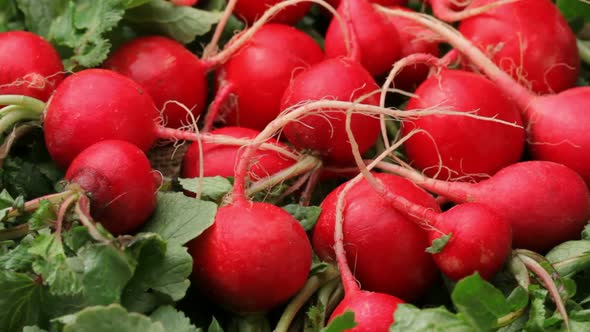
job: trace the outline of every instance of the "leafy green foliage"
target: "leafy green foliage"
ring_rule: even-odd
[[[117,304],[106,306],[98,306],[85,308],[77,313],[59,318],[53,321],[53,326],[63,332],[74,332],[78,331],[93,332],[113,331],[124,332],[134,332],[138,331],[147,332],[165,332],[164,326],[158,321],[154,321],[147,317],[136,313],[129,313],[121,306]]]
[[[321,208],[317,206],[302,206],[298,204],[289,204],[282,207],[285,210],[291,214],[294,218],[298,220],[306,231],[312,230],[316,223],[321,213]]]
[[[336,317],[332,320],[328,326],[321,330],[321,332],[339,332],[348,330],[353,328],[357,326],[357,324],[354,320],[354,313],[347,310],[342,314]]]
[[[183,313],[178,311],[171,306],[163,306],[154,311],[150,316],[153,321],[160,322],[163,326],[165,331],[184,332],[202,332],[202,330],[195,327],[190,321]]]
[[[390,332],[444,332],[448,331],[453,332],[469,332],[474,329],[461,317],[451,313],[443,307],[426,309],[422,310],[410,304],[399,304],[394,316],[395,323],[390,327]]]
[[[426,252],[432,254],[440,253],[444,248],[446,245],[450,240],[452,236],[452,232],[448,234],[444,234],[439,237],[433,241],[431,246],[426,249]]]
[[[190,192],[195,193],[201,192],[201,199],[217,202],[232,190],[232,184],[229,179],[219,176],[214,177],[192,178],[190,179],[180,178],[179,182],[183,189]]]

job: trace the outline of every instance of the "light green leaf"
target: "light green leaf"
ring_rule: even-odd
[[[299,221],[306,231],[312,230],[316,223],[321,213],[321,208],[317,206],[302,206],[298,204],[289,204],[282,207],[285,210],[290,213],[293,217]]]
[[[571,275],[589,268],[590,266],[590,241],[586,240],[580,240],[578,241],[568,241],[560,244],[553,248],[550,252],[545,255],[547,259],[552,263],[554,268],[563,276]]]
[[[51,225],[52,221],[56,220],[56,217],[52,203],[48,200],[41,200],[39,207],[31,216],[28,221],[30,230],[36,230],[47,227],[47,226]]]
[[[16,0],[19,9],[23,12],[27,29],[45,38],[49,38],[49,31],[53,20],[54,20],[66,10],[68,0]]]
[[[117,332],[165,332],[163,325],[159,322],[154,322],[148,317],[140,314],[127,312],[124,308],[117,304],[106,306],[101,306],[89,307],[71,315],[58,318],[54,320],[54,328],[63,327],[62,332],[104,332],[108,331]]]
[[[193,193],[197,193],[199,189],[199,182],[201,181],[201,198],[213,201],[217,201],[225,195],[232,190],[232,184],[227,178],[219,176],[214,177],[205,177],[201,179],[197,178],[179,178],[179,182],[184,190],[189,191]]]
[[[217,205],[211,202],[197,200],[186,196],[181,193],[159,193],[158,198],[157,207],[152,217],[143,228],[142,231],[156,233],[169,243],[174,243],[182,245],[195,238],[213,224],[217,209]]]
[[[443,307],[424,309],[421,310],[410,304],[399,304],[394,315],[395,320],[389,331],[394,332],[472,332],[473,328],[465,321],[456,315],[450,312]]]
[[[186,317],[183,313],[177,310],[171,306],[164,306],[159,308],[155,311],[150,316],[153,321],[157,321],[161,323],[166,331],[183,332],[202,332],[202,329],[197,328],[191,323],[190,319]]]
[[[210,12],[187,6],[175,6],[171,2],[163,0],[153,0],[146,4],[129,10],[125,16],[125,20],[136,26],[149,32],[163,34],[185,44],[192,42],[198,36],[204,35],[211,30],[213,25],[217,23],[221,17],[222,12]]]
[[[47,332],[47,331],[40,328],[36,326],[27,326],[23,328],[23,332]]]
[[[432,242],[432,245],[425,250],[427,253],[434,254],[440,253],[444,248],[450,240],[452,237],[452,233],[448,233],[450,234],[444,234],[439,237]]]

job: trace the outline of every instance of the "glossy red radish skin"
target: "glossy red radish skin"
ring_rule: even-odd
[[[347,3],[342,2],[338,8],[338,13],[344,18],[349,17],[350,23],[346,28],[350,30],[348,34],[358,42],[358,49],[360,58],[357,59],[354,55],[349,54],[344,33],[341,28],[340,22],[336,18],[332,19],[325,38],[325,43],[326,55],[331,58],[340,57],[351,56],[354,60],[358,61],[374,76],[381,75],[389,71],[396,60],[400,58],[400,44],[397,30],[390,20],[375,10],[367,0],[346,0]]]
[[[363,180],[353,186],[345,196],[346,206],[344,212],[344,245],[347,251],[348,260],[354,264],[354,273],[364,290],[390,294],[408,301],[415,300],[427,291],[437,276],[437,271],[431,256],[424,251],[429,245],[426,232],[418,226],[419,220],[410,221],[373,190],[366,181]],[[336,203],[338,195],[343,189],[343,184],[327,196],[321,204],[322,212],[314,229],[312,242],[315,251],[322,260],[334,262],[334,232],[336,213]],[[388,189],[411,200],[436,211],[440,210],[433,197],[403,178],[386,174],[374,174],[377,178],[381,179]]]
[[[243,151],[243,147],[239,146],[202,142],[203,158],[204,176],[214,176],[231,177],[235,176],[235,169],[239,156]],[[267,150],[258,150],[254,158],[254,164],[251,166],[249,176],[254,180],[263,178],[276,173],[293,165],[295,161],[276,152]],[[193,143],[189,148],[184,156],[182,170],[182,177],[189,178],[199,177],[199,165],[200,161],[199,152],[199,144]],[[239,138],[253,139],[260,133],[253,129],[238,127],[224,127],[208,133],[212,135],[221,135]],[[273,139],[269,139],[268,143],[275,144],[282,147],[287,148],[285,145]]]
[[[279,24],[265,24],[244,47],[219,69],[217,73],[217,85],[222,88],[231,84],[229,97],[222,106],[222,116],[226,125],[247,127],[261,130],[281,112],[281,98],[290,81],[298,74],[324,58],[323,52],[319,45],[308,35],[292,27]]]
[[[402,121],[402,135],[406,135],[414,129],[422,129],[427,133],[418,133],[404,143],[407,155],[413,166],[423,171],[429,176],[436,176],[440,179],[473,179],[478,180],[487,175],[492,175],[502,168],[520,160],[525,144],[525,132],[520,113],[511,100],[492,82],[480,75],[465,71],[445,69],[429,78],[420,85],[415,93],[417,97],[411,98],[407,106],[406,111],[438,108],[471,113],[480,116],[498,119],[521,127],[462,116],[450,115],[423,116],[416,119]]]
[[[267,9],[281,2],[283,0],[238,0],[234,9],[234,15],[243,20],[250,25],[263,15]],[[284,9],[275,16],[271,22],[289,24],[295,24],[305,16],[310,10],[312,3],[310,2],[302,2]]]
[[[9,31],[0,33],[0,95],[11,94],[29,96],[43,101],[47,101],[54,90],[61,82],[65,78],[64,68],[58,53],[51,44],[41,37],[33,33],[24,31]]]
[[[355,332],[387,331],[394,321],[393,313],[396,311],[398,305],[405,302],[395,297],[386,294],[363,291],[356,291],[344,298],[331,314],[329,321],[349,310],[353,312],[355,316],[356,327],[346,331]]]
[[[156,192],[160,184],[156,182],[149,162],[143,151],[132,144],[124,141],[112,140],[106,140],[95,144],[82,151],[73,161],[66,172],[65,178],[71,184],[78,184],[91,199],[91,212],[96,221],[101,222],[103,226],[113,234],[121,234],[130,232],[135,230],[145,222],[154,210],[156,203]]]
[[[134,144],[144,151],[149,150],[156,138],[156,126],[155,122],[158,117],[158,113],[152,99],[141,86],[130,79],[115,72],[103,69],[87,69],[70,76],[62,82],[47,105],[44,121],[44,132],[47,148],[53,160],[64,169],[84,149],[97,142],[107,139],[125,140]]]
[[[575,86],[580,70],[580,62],[575,36],[567,22],[558,9],[550,0],[521,0],[494,8],[483,14],[463,20],[459,27],[459,31],[467,38],[489,55],[496,64],[513,77],[531,88],[533,92],[541,94],[556,93]],[[474,0],[468,8],[473,8],[488,4],[495,0]],[[539,26],[538,22],[545,22]]]
[[[341,58],[325,60],[314,65],[294,78],[282,98],[282,109],[286,109],[297,104],[307,101],[329,99],[345,101],[355,101],[361,97],[366,97],[361,101],[365,104],[374,105],[379,105],[378,95],[374,94],[379,88],[369,73],[359,64],[353,61]],[[319,154],[327,164],[349,164],[353,159],[351,147],[348,141],[345,126],[345,113],[340,110],[324,110],[323,114],[309,115],[287,125],[284,129],[284,133],[289,142],[299,149],[309,149]],[[366,115],[352,114],[351,129],[355,136],[361,153],[366,152],[374,143],[379,133],[379,119]],[[338,76],[338,80],[333,79]]]
[[[153,99],[157,108],[163,112],[163,118],[167,127],[178,128],[184,125],[191,124],[187,111],[188,108],[196,119],[205,109],[207,89],[206,75],[208,68],[200,59],[175,40],[160,36],[147,36],[134,39],[113,52],[103,65],[103,67],[120,73],[132,79],[141,85]],[[175,101],[186,106],[184,108],[174,103],[165,104],[170,101]]]
[[[197,287],[212,300],[233,311],[241,313],[261,312],[269,310],[284,302],[294,295],[303,286],[310,271],[312,255],[310,243],[302,226],[289,214],[280,208],[267,203],[239,201],[218,209],[214,225],[197,238],[189,243],[189,249],[194,261],[192,277]]]
[[[392,6],[399,5],[399,6],[407,4],[407,0],[369,0],[370,3],[374,3],[383,5],[388,6]],[[339,6],[342,1],[343,0],[325,0],[331,5],[336,8]]]

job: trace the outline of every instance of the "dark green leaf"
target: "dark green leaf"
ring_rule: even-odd
[[[143,312],[147,312],[162,304],[168,304],[183,298],[190,284],[188,278],[192,270],[192,259],[185,247],[171,243],[166,248],[165,253],[153,246],[145,247],[137,258],[139,263],[135,274],[126,287],[123,296],[122,302],[126,308],[132,311]]]
[[[132,9],[127,12],[125,16],[126,20],[136,26],[149,32],[163,34],[185,44],[192,42],[198,36],[204,35],[211,30],[212,26],[218,22],[221,16],[221,12],[210,12],[187,6],[175,6],[171,2],[163,0],[153,0],[146,4]]]
[[[174,243],[182,245],[195,238],[214,223],[217,205],[211,202],[197,200],[186,196],[181,193],[159,193],[156,211],[144,227],[142,231],[156,233],[169,243]]]
[[[67,247],[74,252],[76,252],[91,241],[92,237],[90,236],[86,227],[81,225],[74,225],[71,229],[63,234],[64,242]]]
[[[152,321],[149,317],[135,313],[129,313],[124,308],[117,304],[106,306],[98,306],[86,308],[74,314],[58,318],[54,322],[54,326],[57,330],[59,326],[63,327],[62,332],[102,332],[106,331],[119,332],[164,332],[165,330],[161,323]]]
[[[426,247],[426,252],[432,254],[436,254],[441,252],[452,237],[452,233],[448,233],[450,234],[444,234],[439,237],[433,241],[431,246],[427,248]]]
[[[313,229],[321,212],[321,208],[317,206],[302,206],[298,204],[288,204],[288,205],[281,207],[285,210],[291,214],[294,218],[298,220],[306,231],[309,231]]]
[[[205,177],[201,179],[197,178],[183,179],[185,178],[179,178],[179,182],[183,189],[193,193],[197,193],[199,189],[199,183],[201,180],[201,198],[205,200],[217,201],[225,195],[232,190],[232,184],[227,178],[219,176],[213,177]]]
[[[8,156],[5,160],[0,174],[3,187],[13,195],[22,195],[25,200],[50,194],[55,192],[54,185],[58,179],[48,178],[46,168],[50,166],[36,162],[27,161],[18,157],[14,157]]]
[[[171,306],[163,306],[154,311],[150,316],[153,321],[157,321],[161,323],[166,331],[183,332],[202,332],[202,330],[195,327],[187,317],[181,312],[177,310]]]
[[[516,311],[524,308],[528,305],[529,301],[529,297],[528,293],[524,288],[520,287],[516,287],[508,297],[507,300],[508,303],[511,311]]]
[[[109,304],[119,302],[124,288],[134,274],[137,263],[133,257],[126,253],[110,245],[97,244],[83,247],[77,255],[83,260],[84,269],[83,284],[88,303],[90,305]]]
[[[590,240],[590,224],[587,224],[584,228],[584,229],[581,234],[582,241],[583,240]]]
[[[221,326],[215,317],[213,317],[211,322],[209,326],[207,331],[210,332],[224,332],[223,328]]]
[[[35,325],[47,319],[42,310],[47,304],[48,293],[41,283],[25,274],[0,270],[0,331],[20,331],[25,325]]]
[[[395,321],[390,328],[389,332],[470,332],[474,330],[468,323],[449,311],[443,307],[427,309],[421,310],[410,304],[399,304],[394,315]]]
[[[354,320],[354,312],[347,310],[342,314],[333,318],[330,324],[323,329],[322,328],[322,332],[339,332],[348,330],[353,328],[357,326],[357,324]]]
[[[21,14],[18,10],[15,0],[0,0],[0,32],[12,30],[24,30],[24,20]]]
[[[20,242],[18,246],[11,250],[7,253],[3,255],[0,255],[0,270],[7,270],[18,272],[26,272],[30,270],[34,259],[33,255],[29,253],[30,245],[30,239],[25,238]]]
[[[565,17],[569,20],[574,18],[579,17],[583,18],[585,22],[590,21],[590,4],[584,2],[579,0],[557,0],[556,3],[558,7]]]
[[[452,299],[459,312],[463,314],[465,318],[469,322],[480,331],[491,331],[496,327],[498,319],[506,315],[510,312],[510,306],[501,292],[491,284],[484,280],[477,273],[459,281],[456,285],[451,296]]]

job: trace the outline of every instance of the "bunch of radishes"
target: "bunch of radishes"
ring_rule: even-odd
[[[234,36],[219,53],[215,47],[226,20],[221,21],[204,57],[199,58],[173,39],[160,36],[140,36],[114,51],[101,67],[65,74],[59,56],[50,44],[28,31],[0,32],[0,134],[26,120],[42,123],[47,148],[55,163],[66,170],[67,187],[60,193],[45,197],[59,206],[60,213],[79,203],[82,196],[90,198],[92,217],[113,233],[122,234],[139,230],[155,208],[155,195],[163,178],[152,170],[145,154],[160,139],[193,141],[184,158],[181,178],[233,177],[234,188],[220,203],[214,225],[188,245],[194,260],[193,277],[197,290],[224,308],[242,314],[271,311],[297,295],[293,301],[306,301],[312,288],[310,271],[314,254],[326,262],[338,263],[345,294],[330,319],[350,309],[355,313],[356,331],[385,331],[392,323],[397,304],[420,299],[438,278],[440,272],[455,281],[477,272],[488,280],[499,272],[517,247],[543,253],[562,242],[577,238],[590,217],[590,118],[585,109],[590,103],[590,89],[574,87],[580,68],[575,36],[551,0],[474,0],[465,8],[443,0],[429,0],[435,15],[444,20],[460,20],[458,31],[439,19],[401,7],[406,1],[341,0],[230,1],[226,11],[252,25]],[[307,205],[316,185],[326,178],[339,178],[341,184],[322,200],[320,217],[309,235],[294,217],[276,205],[250,197],[262,189],[287,181],[287,193],[300,193],[302,205]],[[326,30],[324,51],[309,35],[291,26],[305,16],[314,2],[330,22]],[[409,99],[403,111],[390,107],[387,94],[392,88],[405,89]],[[277,331],[287,330],[293,311],[281,318]],[[214,77],[215,96],[208,99],[208,76]],[[441,43],[453,48],[439,59]],[[32,211],[39,199],[24,205]],[[302,302],[287,309],[299,310]],[[390,136],[397,125],[397,137]]]

